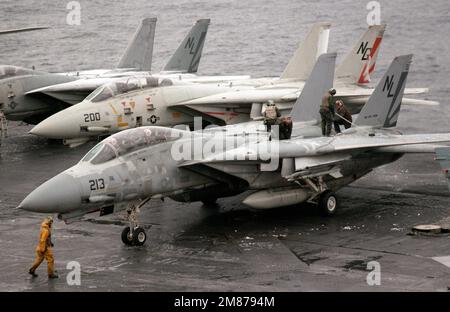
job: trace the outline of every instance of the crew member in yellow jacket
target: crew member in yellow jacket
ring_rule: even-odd
[[[38,246],[36,248],[36,259],[33,264],[28,273],[34,277],[38,277],[35,271],[43,261],[45,259],[48,264],[48,278],[56,278],[59,276],[54,273],[54,259],[52,251],[53,244],[51,240],[51,229],[53,221],[53,217],[48,217],[44,219],[41,225],[40,237]]]

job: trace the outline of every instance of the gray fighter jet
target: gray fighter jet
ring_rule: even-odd
[[[330,23],[318,23],[313,26],[304,42],[298,48],[286,67],[280,79],[276,78],[238,79],[234,76],[209,76],[181,75],[172,73],[183,58],[180,55],[183,47],[189,46],[194,34],[187,37],[162,73],[142,78],[131,77],[112,81],[98,88],[88,96],[80,103],[51,116],[32,129],[30,133],[53,139],[63,139],[65,144],[74,147],[87,142],[90,138],[113,133],[129,128],[145,125],[172,126],[180,124],[191,124],[194,116],[202,116],[205,121],[220,125],[248,121],[250,110],[247,104],[242,108],[237,104],[225,105],[182,105],[182,103],[218,94],[227,94],[232,91],[243,91],[278,80],[278,87],[282,81],[286,84],[295,84],[295,86],[281,92],[288,94],[297,88],[298,80],[306,80],[318,56],[327,51]],[[367,42],[366,47],[371,46],[383,34],[384,26],[370,28],[359,41]],[[77,88],[78,81],[71,83],[52,86],[41,90],[56,92]],[[360,56],[356,61],[352,54],[351,60],[357,63],[356,67],[361,63]],[[184,81],[205,83],[204,85],[183,83]],[[373,65],[378,54],[374,53]]]
[[[0,35],[4,35],[13,34],[17,33],[34,31],[39,30],[47,29],[50,27],[42,26],[38,26],[36,27],[32,27],[20,28],[5,30],[0,30]],[[2,110],[3,105],[4,107],[4,103],[2,103],[0,98],[0,145],[1,147],[3,137],[6,137],[7,133],[7,123],[6,118],[3,111]],[[25,69],[20,69],[23,73]],[[14,69],[19,70],[19,68]]]
[[[20,109],[16,110],[23,99],[24,90],[28,90],[37,88],[48,85],[50,83],[61,83],[74,80],[73,78],[62,77],[56,75],[15,66],[2,65],[0,68],[0,110],[12,120],[24,120],[33,123],[34,119],[30,116],[34,114],[37,116],[44,114],[36,120],[39,121],[50,115],[44,113],[48,110],[47,105],[42,105],[41,100],[31,98],[28,103],[30,110],[35,112],[31,114],[21,111]],[[20,28],[0,31],[0,35],[12,34],[47,29],[50,27],[40,26],[34,27]],[[55,103],[56,108],[59,103]],[[10,110],[14,113],[9,114]]]
[[[83,77],[84,73],[80,76],[75,74],[65,73],[48,73],[19,67],[10,65],[2,65],[0,68],[0,107],[7,119],[24,121],[31,124],[35,124],[58,111],[67,107],[74,102],[76,103],[84,99],[87,94],[81,90],[76,90],[69,96],[63,96],[49,92],[41,92],[40,90],[45,87],[74,81]],[[156,22],[156,18],[149,18],[142,21],[133,38],[130,42],[117,67],[117,71],[122,72],[131,65],[139,66],[137,68],[147,69],[151,60],[153,47],[154,31]],[[102,70],[103,75],[108,71]]]
[[[130,223],[122,232],[122,241],[128,245],[144,245],[147,235],[136,219],[139,209],[152,198],[168,197],[183,202],[200,201],[210,203],[221,197],[231,196],[250,190],[256,191],[245,198],[243,203],[258,210],[298,204],[308,201],[317,203],[324,215],[333,215],[338,207],[338,199],[335,192],[370,172],[376,167],[398,160],[404,153],[433,152],[435,147],[429,149],[428,144],[450,141],[450,134],[420,134],[402,135],[391,128],[396,125],[412,55],[399,56],[394,60],[350,129],[333,137],[314,137],[306,138],[302,135],[318,125],[317,109],[322,97],[332,85],[336,54],[331,53],[320,56],[291,114],[297,128],[294,136],[287,140],[277,140],[275,136],[258,130],[238,135],[224,127],[192,132],[154,126],[131,129],[115,134],[96,145],[79,163],[39,186],[20,203],[19,208],[34,212],[57,213],[60,219],[73,221],[90,212],[99,211],[103,215],[125,209]]]
[[[51,116],[32,129],[30,133],[52,139],[63,139],[64,144],[74,147],[86,142],[91,138],[107,135],[129,128],[149,125],[172,126],[183,124],[192,124],[194,117],[201,116],[205,122],[220,125],[241,123],[253,117],[260,117],[264,102],[271,100],[278,102],[278,108],[282,111],[290,110],[319,55],[326,52],[330,25],[329,23],[317,23],[312,28],[306,39],[299,47],[279,78],[247,79],[230,83],[197,85],[193,84],[174,85],[179,79],[174,79],[169,76],[158,76],[166,79],[158,81],[152,78],[147,78],[141,82],[128,78],[122,81],[115,81],[100,87],[80,103]],[[367,68],[374,69],[385,25],[371,26],[360,38],[336,70],[337,95],[344,99],[347,106],[356,114],[374,89],[354,84],[365,82],[368,78]],[[370,50],[369,63],[361,56],[362,46]],[[421,92],[422,89],[408,89],[408,93]],[[193,80],[187,77],[184,81],[199,82],[198,77]]]
[[[81,101],[95,89],[105,83],[126,77],[150,76],[154,38],[156,22],[156,18],[146,18],[140,24],[118,64],[116,69],[103,69],[52,74],[8,65],[0,66],[0,108],[8,120],[22,120],[31,124],[36,124],[51,115],[61,110]],[[200,19],[193,27],[167,64],[165,69],[168,75],[176,73],[189,75],[197,71],[210,19]]]

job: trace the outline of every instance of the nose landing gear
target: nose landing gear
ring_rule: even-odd
[[[127,219],[130,225],[124,228],[122,232],[121,237],[123,243],[128,246],[141,246],[145,244],[147,236],[144,228],[138,225],[137,215],[140,211],[140,208],[150,200],[150,196],[140,202],[139,204],[135,205],[134,203],[130,203],[126,209],[127,215]]]
[[[122,232],[121,238],[123,243],[128,246],[143,246],[146,240],[146,234],[145,230],[141,227],[137,227],[133,229],[133,231],[130,230],[130,227],[125,227]]]

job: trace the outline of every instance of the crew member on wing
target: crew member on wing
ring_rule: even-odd
[[[336,93],[336,89],[332,88],[323,96],[322,101],[320,105],[320,110],[319,110],[321,118],[321,122],[322,134],[324,136],[330,136],[331,132],[332,125],[335,113],[334,110],[334,102],[335,104],[334,96]]]
[[[292,130],[293,124],[291,117],[287,116],[284,116],[279,118],[279,128],[280,134],[279,136],[280,140],[290,139],[291,137]]]
[[[340,133],[341,132],[340,127],[340,125],[344,125],[345,129],[347,129],[351,127],[352,123],[352,116],[344,104],[343,100],[338,100],[334,103],[336,103],[335,109],[334,126],[336,133]]]
[[[271,128],[273,124],[274,125],[278,124],[278,119],[281,115],[278,109],[274,103],[273,101],[269,101],[267,105],[266,109],[264,113],[264,123],[266,126],[267,132],[271,132]]]

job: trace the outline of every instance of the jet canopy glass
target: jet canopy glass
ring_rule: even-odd
[[[5,79],[11,77],[19,76],[32,75],[38,73],[33,70],[15,66],[5,65],[0,65],[0,79]]]
[[[176,129],[161,127],[141,127],[123,131],[109,137],[104,140],[91,149],[85,156],[82,161],[94,164],[101,164],[121,156],[144,148],[162,143],[176,140],[180,138],[188,132]]]
[[[137,90],[173,85],[173,81],[170,79],[159,79],[155,77],[148,77],[144,78],[130,78],[126,80],[114,81],[101,86],[94,90],[91,94],[86,97],[86,101],[95,102],[100,102],[116,96]]]

